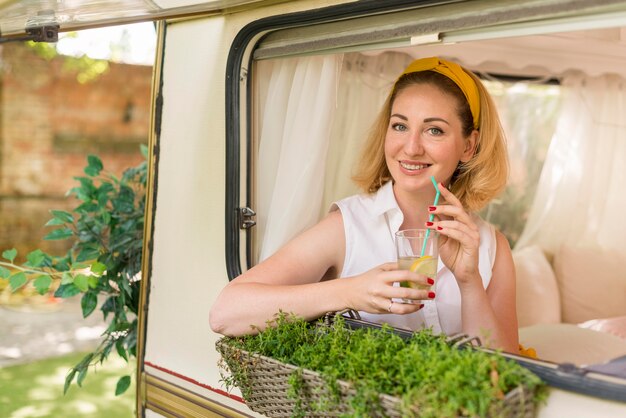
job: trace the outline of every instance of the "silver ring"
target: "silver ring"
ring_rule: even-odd
[[[393,301],[392,299],[390,302],[390,304],[387,310],[388,310],[389,313],[391,313],[391,309],[394,302]]]

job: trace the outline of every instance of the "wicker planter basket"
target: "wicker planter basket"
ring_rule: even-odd
[[[227,343],[227,339],[223,338],[216,343],[216,347],[228,369],[243,376],[237,383],[249,408],[254,411],[270,417],[292,417],[298,408],[308,417],[322,416],[327,417],[336,417],[350,413],[349,400],[356,392],[348,382],[338,381],[341,393],[338,406],[331,411],[321,413],[314,410],[313,405],[323,399],[326,392],[326,383],[319,373],[306,369],[302,369],[290,364],[286,364],[271,358],[232,347]],[[520,386],[506,394],[502,409],[495,411],[493,416],[512,417],[532,417],[536,414],[533,399],[535,394],[525,387]],[[401,406],[401,399],[380,393],[382,409],[380,416],[391,417],[403,417]],[[297,400],[289,396],[290,387],[289,378],[300,369],[302,379],[301,397]],[[413,409],[409,415],[419,417],[419,410]]]

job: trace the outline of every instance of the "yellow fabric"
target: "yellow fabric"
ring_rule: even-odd
[[[474,128],[478,129],[480,110],[480,99],[478,89],[473,79],[463,70],[461,66],[455,63],[435,57],[414,60],[405,70],[402,75],[416,72],[429,71],[434,71],[447,77],[460,87],[468,102],[473,118]]]

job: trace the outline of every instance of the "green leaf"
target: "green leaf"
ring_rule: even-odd
[[[84,357],[81,360],[74,368],[78,371],[79,371],[86,367],[89,367],[94,357],[98,354],[97,351],[89,353]]]
[[[98,210],[99,206],[92,202],[88,201],[78,206],[75,210],[76,212],[85,214]],[[90,198],[86,199],[89,200]]]
[[[97,295],[93,292],[86,292],[81,299],[81,305],[83,317],[86,318],[94,311],[97,305]]]
[[[72,270],[77,270],[86,269],[90,267],[90,264],[78,261],[77,259],[72,265]]]
[[[25,273],[21,272],[20,272],[11,276],[9,279],[10,286],[12,291],[14,292],[25,284],[26,284],[27,280]]]
[[[8,279],[11,273],[10,270],[7,269],[1,266],[0,267],[0,278],[7,279]]]
[[[88,288],[88,276],[81,274],[77,274],[74,278],[73,284],[82,292],[87,292]]]
[[[131,381],[131,377],[128,375],[121,377],[118,381],[116,386],[115,395],[118,396],[122,394],[129,388]]]
[[[63,393],[66,394],[77,372],[77,370],[75,369],[71,369],[67,376],[66,376]]]
[[[74,280],[72,275],[68,272],[65,272],[62,274],[61,285],[69,284],[73,283]]]
[[[100,359],[100,363],[102,364],[104,360],[108,358],[112,349],[114,345],[114,341],[112,339],[108,338],[104,340],[105,342],[102,349],[101,350]]]
[[[104,318],[106,319],[109,313],[114,312],[117,301],[116,303],[116,298],[115,296],[111,296],[106,299],[106,300],[102,305],[100,309],[103,313]]]
[[[115,344],[116,350],[119,356],[123,358],[127,363],[128,361],[128,356],[123,344],[123,339],[118,339]]]
[[[95,289],[98,285],[99,281],[99,279],[97,276],[93,276],[93,275],[88,277],[88,284],[89,288]]]
[[[95,192],[97,187],[93,183],[93,179],[86,177],[75,177],[81,184],[79,191],[78,189],[78,194],[84,196],[89,198],[83,200],[90,200]]]
[[[146,159],[148,158],[148,146],[144,144],[140,144],[140,151],[143,157]]]
[[[66,255],[65,257],[59,258],[55,258],[53,264],[52,262],[52,267],[59,272],[66,272],[71,269],[70,268],[70,257]]]
[[[118,281],[118,283],[126,292],[129,296],[132,296],[132,289],[128,280],[123,278],[122,279]]]
[[[76,261],[81,262],[92,260],[96,258],[100,255],[98,249],[96,248],[84,247],[86,248],[82,248],[76,258]]]
[[[67,228],[61,228],[52,231],[44,237],[44,240],[57,240],[66,239],[72,236],[73,235],[73,231],[71,229]]]
[[[54,226],[63,225],[66,223],[56,218],[52,218],[44,225],[47,226]]]
[[[98,190],[99,193],[107,194],[110,192],[114,191],[115,189],[114,185],[108,181],[103,181]]]
[[[50,285],[52,284],[52,280],[50,276],[48,275],[41,275],[35,279],[33,283],[37,291],[40,295],[42,295],[49,291]]]
[[[81,293],[81,291],[77,286],[72,283],[68,284],[65,284],[60,286],[57,290],[54,295],[55,297],[64,298],[68,298],[76,295],[80,293]]]
[[[131,325],[130,323],[126,322],[121,322],[117,324],[113,324],[113,322],[110,327],[109,327],[111,331],[125,331],[129,329]]]
[[[30,267],[39,267],[44,264],[46,258],[46,254],[44,253],[39,249],[38,249],[31,252],[27,255],[27,265]]]
[[[102,221],[105,225],[107,225],[111,224],[111,220],[112,218],[110,213],[106,211],[103,211],[101,215]]]
[[[113,185],[109,183],[103,183],[98,189],[96,195],[96,199],[98,203],[99,208],[103,211],[108,211],[109,209],[107,205],[111,197],[115,193],[115,189]]]
[[[133,212],[135,205],[135,195],[133,190],[129,186],[122,185],[119,192],[118,196],[112,201],[114,210],[123,213],[129,213]]]
[[[106,271],[107,267],[102,263],[96,261],[91,265],[91,269],[90,269],[94,274],[101,275]]]
[[[99,174],[103,168],[103,165],[101,159],[94,155],[89,155],[88,158],[88,165],[84,170],[85,174],[92,177],[99,175]]]
[[[64,223],[73,223],[74,221],[73,215],[69,212],[60,210],[51,210],[50,212],[53,216],[54,218],[59,220],[63,222]]]
[[[85,196],[80,187],[73,187],[73,188],[67,191],[65,195],[68,196],[75,195],[78,199],[82,201],[89,200],[88,196]]]
[[[85,225],[85,228],[87,228],[87,230],[83,229],[78,231],[78,238],[81,243],[85,243],[95,241],[99,238],[92,232],[89,226],[90,225]]]
[[[12,263],[13,263],[15,258],[17,255],[17,251],[14,247],[13,249],[7,250],[6,250],[2,253],[2,257],[7,260],[8,260]]]
[[[92,167],[88,166],[84,168],[84,173],[91,177],[94,177],[98,175],[99,173],[99,171]]]
[[[77,385],[80,387],[82,387],[82,383],[86,376],[88,371],[88,367],[85,367],[80,370],[80,371],[77,378]]]

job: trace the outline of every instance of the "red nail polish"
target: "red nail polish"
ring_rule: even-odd
[[[431,211],[431,212],[436,210],[436,206],[429,206],[428,210]]]
[[[419,307],[420,309],[424,307],[424,304],[420,304]]]
[[[432,292],[432,291],[428,293],[428,297],[431,299],[434,299],[436,295],[435,296],[435,292]]]
[[[444,187],[445,189],[445,185],[443,183],[439,183],[443,189]]]
[[[427,278],[427,282],[432,285],[433,283],[434,285],[434,280],[431,278]]]
[[[439,226],[435,229],[442,231],[440,230],[443,230],[443,228]]]
[[[428,221],[427,223],[426,221],[426,226],[433,226],[433,222]]]

